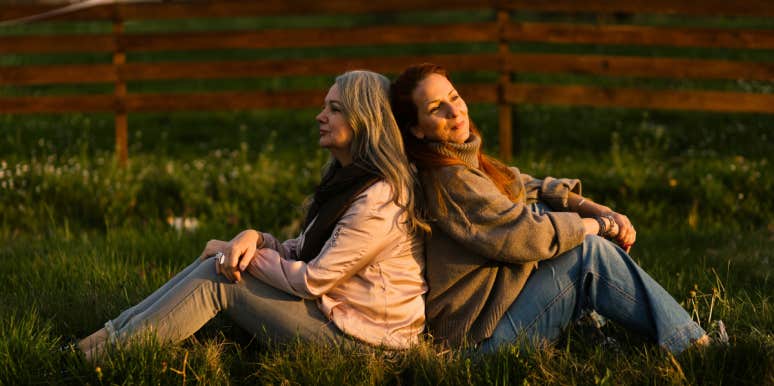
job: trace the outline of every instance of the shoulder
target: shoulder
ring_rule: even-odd
[[[438,188],[453,195],[457,192],[474,192],[482,189],[487,190],[493,184],[490,178],[481,171],[477,169],[473,169],[463,165],[452,165],[436,169],[433,173],[432,183],[438,184]]]
[[[367,210],[382,209],[390,205],[395,206],[393,199],[393,188],[389,183],[384,180],[381,180],[376,182],[358,195],[352,202],[350,210]]]
[[[520,170],[515,166],[507,166],[507,168],[512,174],[513,172],[514,177],[518,177],[522,174]]]
[[[488,178],[479,170],[470,168],[463,165],[451,165],[438,168],[427,170],[422,173],[424,178],[431,177],[441,182],[444,186],[448,186],[448,184],[457,182],[473,180],[474,181],[483,178]]]

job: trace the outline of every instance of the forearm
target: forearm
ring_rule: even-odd
[[[298,290],[290,283],[290,279],[287,275],[288,273],[283,266],[283,260],[276,250],[265,248],[257,250],[255,255],[247,269],[248,273],[265,283],[270,285],[287,293],[304,298],[313,298],[314,296],[305,291],[304,286],[299,286]],[[299,261],[285,261],[285,264],[295,268],[290,270],[291,272],[305,269],[306,264]]]
[[[284,242],[279,240],[269,233],[261,232],[261,244],[258,245],[258,248],[268,249],[272,249],[278,252],[282,258],[293,260],[297,258],[296,249],[302,236],[297,237],[297,238],[285,240]]]
[[[246,229],[235,236],[231,241],[233,242],[236,240],[243,238],[248,241],[254,242],[256,247],[259,248],[263,245],[264,241],[264,237],[262,233],[256,230],[252,229]]]
[[[586,234],[596,234],[614,240],[620,244],[627,252],[636,239],[636,232],[627,217],[614,211],[608,207],[594,202],[572,192],[568,198],[568,202],[571,210],[579,214],[582,218],[585,231]]]
[[[612,212],[612,209],[606,206],[597,203],[587,198],[585,198],[578,194],[570,192],[568,198],[568,204],[570,211],[578,213],[581,217],[586,218],[595,217],[610,213]]]

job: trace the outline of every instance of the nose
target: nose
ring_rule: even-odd
[[[461,107],[453,103],[451,103],[449,109],[449,117],[451,118],[455,118],[460,115],[461,111]]]
[[[324,111],[324,110],[319,113],[318,114],[315,118],[316,119],[318,123],[324,123],[325,116]]]

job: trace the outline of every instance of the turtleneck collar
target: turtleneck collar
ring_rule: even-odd
[[[467,166],[473,169],[479,169],[478,154],[481,143],[481,138],[472,132],[469,137],[465,142],[460,144],[449,142],[428,142],[427,144],[432,151],[442,156],[455,158],[461,160]]]

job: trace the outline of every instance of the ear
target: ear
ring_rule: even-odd
[[[424,138],[424,134],[419,128],[417,125],[415,125],[410,128],[411,133],[417,138],[419,139],[423,139]]]

